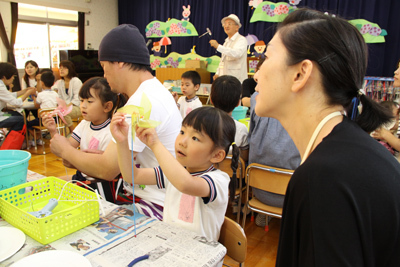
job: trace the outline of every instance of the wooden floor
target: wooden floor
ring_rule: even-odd
[[[274,218],[270,221],[269,228],[269,232],[265,232],[263,228],[256,226],[254,222],[250,222],[250,216],[249,214],[245,227],[245,232],[247,237],[248,243],[247,257],[245,262],[245,266],[262,266],[264,267],[275,266],[275,262],[279,237],[280,221],[279,219]],[[32,155],[30,160],[28,169],[46,176],[53,176],[57,177],[74,174],[76,170],[65,168],[62,164],[62,160],[50,152],[49,144],[49,140],[45,140],[45,155],[43,155],[43,150],[42,146],[38,146],[37,151],[33,148],[27,149]],[[227,257],[225,257],[224,264],[231,266],[238,266],[238,263]],[[228,209],[227,215],[236,221],[236,215],[231,214],[231,209]]]

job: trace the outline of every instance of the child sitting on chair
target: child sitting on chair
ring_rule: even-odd
[[[212,104],[217,108],[222,110],[226,112],[231,116],[234,109],[240,104],[241,94],[242,89],[240,81],[236,77],[229,75],[224,75],[217,78],[213,83],[211,89],[210,99]],[[249,146],[247,137],[248,135],[248,130],[246,126],[242,123],[238,121],[234,120],[236,126],[236,130],[235,141],[240,150],[240,155],[244,161],[248,161]]]
[[[34,106],[39,109],[51,109],[57,107],[57,100],[58,94],[50,88],[54,85],[55,78],[52,72],[48,71],[41,74],[41,80],[40,80],[42,91],[37,94],[37,96],[33,95],[32,94],[32,98],[34,102]],[[40,126],[39,118],[35,118],[35,119],[27,122],[28,129],[32,136],[34,132],[33,126]],[[44,145],[42,138],[38,138],[35,144],[35,140],[29,140],[29,146]]]
[[[112,115],[117,108],[121,107],[126,103],[126,99],[123,95],[112,92],[110,87],[105,78],[101,77],[93,77],[85,82],[82,86],[79,92],[80,104],[80,109],[83,119],[76,127],[71,135],[68,139],[71,146],[85,150],[91,153],[101,153],[104,151],[111,140],[110,125]],[[43,116],[43,123],[53,137],[57,132],[56,126],[54,120],[51,116],[47,115]],[[76,180],[85,181],[94,179],[77,170],[76,174],[72,176],[60,177],[66,180]],[[112,196],[107,192],[99,190],[101,195],[109,201],[113,201]],[[67,162],[62,161],[66,167],[75,168]]]
[[[159,139],[154,128],[136,128],[136,136],[153,151],[160,166],[155,168],[137,168],[132,159],[128,143],[132,137],[127,135],[130,127],[125,120],[125,114],[117,112],[112,119],[111,126],[111,132],[117,143],[118,161],[124,180],[130,183],[152,185],[156,185],[161,189],[166,187],[166,195],[164,205],[164,213],[163,222],[172,223],[206,237],[217,242],[227,207],[229,194],[234,195],[236,179],[229,178],[227,174],[213,167],[216,164],[223,161],[230,147],[233,147],[233,158],[231,166],[235,173],[238,166],[239,154],[238,147],[234,144],[235,128],[233,120],[224,112],[212,107],[203,107],[194,110],[183,120],[181,130],[175,141],[175,148],[176,158],[166,149]]]
[[[182,119],[186,117],[188,113],[197,108],[202,107],[202,104],[199,98],[196,94],[200,87],[201,79],[200,75],[195,71],[188,71],[183,73],[181,77],[181,90],[183,95],[178,100],[178,94],[175,92],[172,93],[182,116]]]

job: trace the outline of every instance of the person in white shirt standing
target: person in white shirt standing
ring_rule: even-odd
[[[221,21],[222,25],[227,36],[223,45],[221,45],[215,40],[210,40],[209,44],[217,50],[217,51],[221,53],[221,58],[220,63],[216,72],[213,78],[214,80],[218,77],[224,75],[231,75],[239,79],[241,83],[247,78],[247,41],[245,37],[239,34],[239,29],[242,26],[238,17],[233,14],[228,15],[230,16],[224,17]]]

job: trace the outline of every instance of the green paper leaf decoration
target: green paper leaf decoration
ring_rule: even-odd
[[[363,37],[366,43],[384,43],[386,39],[383,37],[387,35],[387,31],[383,29],[380,28],[378,24],[370,22],[364,19],[356,19],[354,20],[349,20],[348,22],[353,25],[359,30]]]
[[[154,70],[164,65],[160,63],[166,63],[164,64],[170,66],[168,59],[169,59],[174,62],[178,62],[178,66],[175,67],[179,68],[185,68],[186,59],[187,60],[197,59],[208,62],[207,67],[207,71],[212,72],[216,72],[218,68],[218,66],[220,62],[220,57],[216,55],[209,57],[204,57],[197,54],[188,53],[186,54],[181,54],[174,52],[169,53],[166,57],[162,57],[154,56],[152,53],[150,56],[150,67]]]
[[[257,21],[276,22],[280,22],[284,20],[289,13],[293,12],[296,8],[295,6],[291,6],[291,5],[285,2],[281,2],[275,3],[269,1],[265,1],[261,3],[260,3],[255,10],[251,18],[250,23],[253,23]]]
[[[156,21],[150,22],[146,27],[145,31],[146,33],[146,38],[160,38],[164,36],[171,37],[198,36],[198,32],[194,26],[191,22],[183,21],[175,19],[171,19],[166,22]]]

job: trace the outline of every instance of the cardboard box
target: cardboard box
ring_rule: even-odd
[[[186,60],[185,63],[185,68],[199,68],[206,69],[207,67],[207,63],[206,61],[194,60]]]

